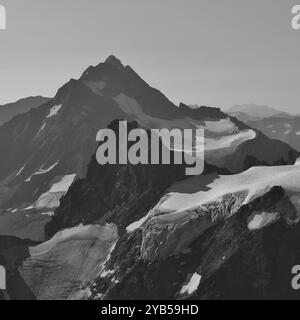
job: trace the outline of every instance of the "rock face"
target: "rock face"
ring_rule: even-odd
[[[0,300],[34,300],[35,296],[20,275],[18,269],[23,260],[29,257],[29,251],[28,247],[38,244],[30,240],[22,240],[14,237],[0,236],[0,265],[4,266],[6,271],[6,290],[4,291],[0,290]]]

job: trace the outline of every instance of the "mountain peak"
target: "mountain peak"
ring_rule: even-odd
[[[105,61],[106,64],[109,64],[114,66],[120,70],[125,70],[125,67],[120,60],[113,55],[110,55]]]

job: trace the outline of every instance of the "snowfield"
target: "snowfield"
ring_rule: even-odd
[[[300,193],[300,163],[298,160],[295,165],[268,167],[254,167],[240,174],[234,175],[220,175],[216,176],[212,175],[202,176],[198,176],[173,185],[170,189],[171,193],[164,202],[160,204],[158,211],[161,213],[168,212],[177,213],[199,207],[204,204],[221,198],[225,195],[231,193],[246,192],[247,196],[244,202],[246,204],[260,195],[265,191],[270,189],[275,186],[280,186],[290,193]],[[193,192],[189,193],[188,191],[197,188],[199,192]]]
[[[80,241],[81,240],[96,240],[107,241],[117,236],[117,230],[115,226],[111,224],[107,224],[103,226],[101,225],[87,225],[85,226],[81,224],[79,226],[61,231],[57,233],[54,237],[47,241],[37,246],[30,248],[31,257],[34,257],[45,254],[57,246],[64,242],[74,240]]]
[[[190,280],[187,284],[183,286],[180,292],[181,295],[187,294],[190,295],[194,293],[198,288],[202,277],[198,273],[194,273]]]
[[[99,273],[107,260],[114,245],[118,238],[116,225],[112,224],[104,225],[82,225],[72,228],[63,230],[57,233],[52,239],[37,246],[29,248],[30,257],[27,258],[19,269],[20,274],[27,285],[39,300],[57,300],[86,299],[90,294],[87,287]]]
[[[285,191],[298,212],[300,212],[300,158],[294,165],[270,167],[254,167],[242,173],[234,175],[221,175],[213,174],[194,177],[188,179],[174,184],[167,191],[168,193],[162,197],[155,207],[150,210],[147,216],[127,227],[127,232],[132,232],[138,228],[142,228],[151,220],[155,220],[161,225],[166,225],[183,224],[198,217],[198,212],[208,212],[205,206],[215,203],[220,203],[227,195],[232,194],[240,195],[241,199],[240,206],[248,203],[265,194],[276,186],[281,186]],[[248,222],[248,230],[256,230],[262,228],[276,221],[280,217],[277,213],[263,212],[254,214]],[[205,230],[212,223],[208,221],[202,223]]]
[[[48,119],[54,116],[56,116],[61,109],[62,107],[62,105],[57,105],[53,106],[50,110],[49,113],[46,118]]]
[[[69,188],[74,181],[76,177],[76,174],[72,174],[70,175],[66,175],[58,182],[54,184],[53,185],[50,190],[49,192],[51,193],[60,192],[67,192]]]
[[[51,209],[55,208],[59,206],[59,201],[62,196],[66,194],[69,188],[74,181],[76,177],[76,174],[70,174],[72,175],[67,175],[62,177],[58,182],[53,184],[49,191],[41,195],[34,205],[34,207],[38,209],[47,208]]]

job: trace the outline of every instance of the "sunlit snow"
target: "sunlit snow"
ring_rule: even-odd
[[[273,213],[263,212],[262,213],[256,214],[254,214],[254,216],[248,224],[248,229],[251,230],[257,230],[265,227],[271,224],[276,221],[280,218],[280,215],[276,212]]]
[[[162,202],[161,200],[157,209],[157,214],[164,212],[163,219],[171,219],[181,213],[183,214],[189,210],[192,210],[212,201],[216,201],[222,198],[225,194],[243,192],[247,195],[243,203],[246,204],[274,186],[280,186],[290,193],[296,193],[300,192],[300,160],[294,165],[267,167],[254,167],[240,174],[232,175],[211,175],[195,177],[186,180],[175,184],[169,189],[171,193],[165,197]],[[188,190],[194,190],[192,193]]]
[[[50,118],[57,115],[60,110],[62,107],[61,103],[60,105],[56,105],[51,108],[49,112],[49,113],[46,118]]]
[[[25,166],[23,166],[18,172],[16,175],[17,176],[19,176],[22,172],[24,170]]]
[[[126,231],[129,233],[131,233],[137,229],[140,228],[141,225],[146,221],[147,217],[146,215],[145,217],[143,217],[139,220],[135,222],[134,222],[128,226],[127,225]]]
[[[186,294],[190,295],[195,292],[198,288],[202,277],[198,273],[194,273],[190,280],[187,284],[183,286],[180,292],[181,295]]]
[[[50,193],[61,192],[67,192],[69,188],[74,181],[75,177],[76,179],[76,174],[70,174],[72,175],[67,175],[63,176],[61,180],[58,182],[52,185],[51,189],[49,191]]]
[[[38,200],[36,201],[35,206],[38,209],[46,208],[51,209],[58,207],[60,199],[68,190],[71,185],[76,177],[76,174],[70,174],[72,175],[67,175],[62,177],[59,181],[53,184],[49,191],[48,191],[40,196]]]

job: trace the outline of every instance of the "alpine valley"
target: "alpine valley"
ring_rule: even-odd
[[[0,298],[49,300],[58,299],[150,299],[299,299],[299,293],[291,288],[291,270],[300,258],[300,155],[296,144],[273,139],[264,134],[261,125],[255,124],[256,118],[246,123],[216,108],[203,107],[192,108],[183,103],[175,105],[156,89],[151,87],[129,66],[125,66],[113,55],[104,62],[87,68],[79,79],[72,79],[58,90],[54,98],[42,101],[40,106],[17,113],[0,126],[0,262],[7,270],[7,291],[0,293]],[[133,164],[99,165],[96,159],[98,129],[111,128],[118,137],[119,120],[128,120],[128,128],[157,129],[203,129],[205,133],[205,169],[202,175],[191,177],[185,175],[185,166],[173,163],[169,165]]]

